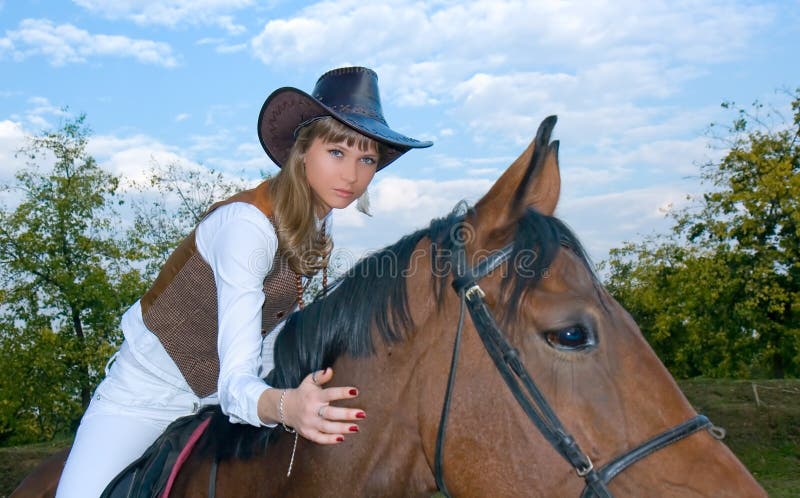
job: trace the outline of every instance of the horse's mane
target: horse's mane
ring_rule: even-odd
[[[276,388],[295,388],[309,372],[331,366],[341,354],[362,357],[374,353],[374,336],[388,344],[406,339],[413,326],[408,307],[406,281],[413,252],[420,241],[426,237],[432,242],[431,259],[433,268],[449,268],[447,260],[455,249],[454,228],[475,210],[466,211],[460,205],[446,217],[433,220],[428,227],[407,235],[394,244],[363,258],[332,284],[326,293],[320,293],[313,302],[290,316],[276,339],[274,350],[275,367],[265,378],[266,383]],[[514,234],[513,249],[501,288],[507,308],[500,311],[501,323],[508,323],[520,298],[548,274],[549,267],[561,247],[570,247],[591,272],[591,265],[580,243],[570,229],[557,218],[528,209],[518,221]],[[222,460],[233,457],[248,458],[265,450],[276,431],[240,424],[231,424],[218,407],[206,439],[198,450]],[[446,295],[448,271],[437,271],[431,280],[432,290],[441,304]]]

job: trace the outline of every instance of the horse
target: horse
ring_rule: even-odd
[[[221,412],[214,414],[203,440],[178,474],[170,497],[356,496],[430,496],[440,491],[446,496],[561,496],[766,497],[766,493],[727,447],[709,421],[693,409],[629,315],[602,286],[576,236],[554,213],[560,196],[559,143],[551,140],[556,116],[543,120],[533,141],[473,207],[463,207],[358,262],[322,297],[290,316],[275,342],[275,369],[265,378],[272,387],[295,387],[308,372],[331,366],[335,373],[332,384],[359,386],[359,398],[338,404],[366,409],[359,431],[338,445],[324,446],[297,439],[279,425],[271,429],[229,423]]]

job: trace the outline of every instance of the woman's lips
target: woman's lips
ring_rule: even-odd
[[[351,191],[343,189],[333,189],[340,197],[344,197],[348,198],[353,196],[354,193]]]

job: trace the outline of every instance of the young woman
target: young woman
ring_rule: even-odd
[[[170,256],[150,290],[124,314],[121,324],[125,339],[118,353],[112,358],[79,427],[56,494],[57,498],[98,496],[115,475],[138,457],[174,419],[196,412],[201,406],[219,403],[232,422],[259,426],[283,423],[311,441],[321,444],[337,444],[358,431],[357,421],[366,417],[364,410],[336,407],[330,403],[358,396],[356,387],[322,388],[334,375],[330,369],[309,374],[296,389],[274,390],[261,379],[272,367],[272,344],[277,331],[273,330],[302,299],[302,279],[325,269],[330,251],[330,210],[345,208],[364,194],[375,173],[412,148],[432,146],[392,131],[383,117],[375,73],[367,68],[350,67],[332,70],[320,77],[311,95],[291,87],[277,89],[264,103],[258,121],[258,135],[266,153],[282,169],[274,178],[212,206],[197,227]]]

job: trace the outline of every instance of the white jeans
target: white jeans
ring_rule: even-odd
[[[196,412],[201,405],[213,403],[216,397],[200,399],[193,392],[178,388],[165,382],[144,367],[135,359],[126,340],[106,368],[106,377],[97,388],[79,426],[72,448],[64,468],[55,498],[87,498],[98,497],[113,478],[147,449],[171,422],[180,417]]]

